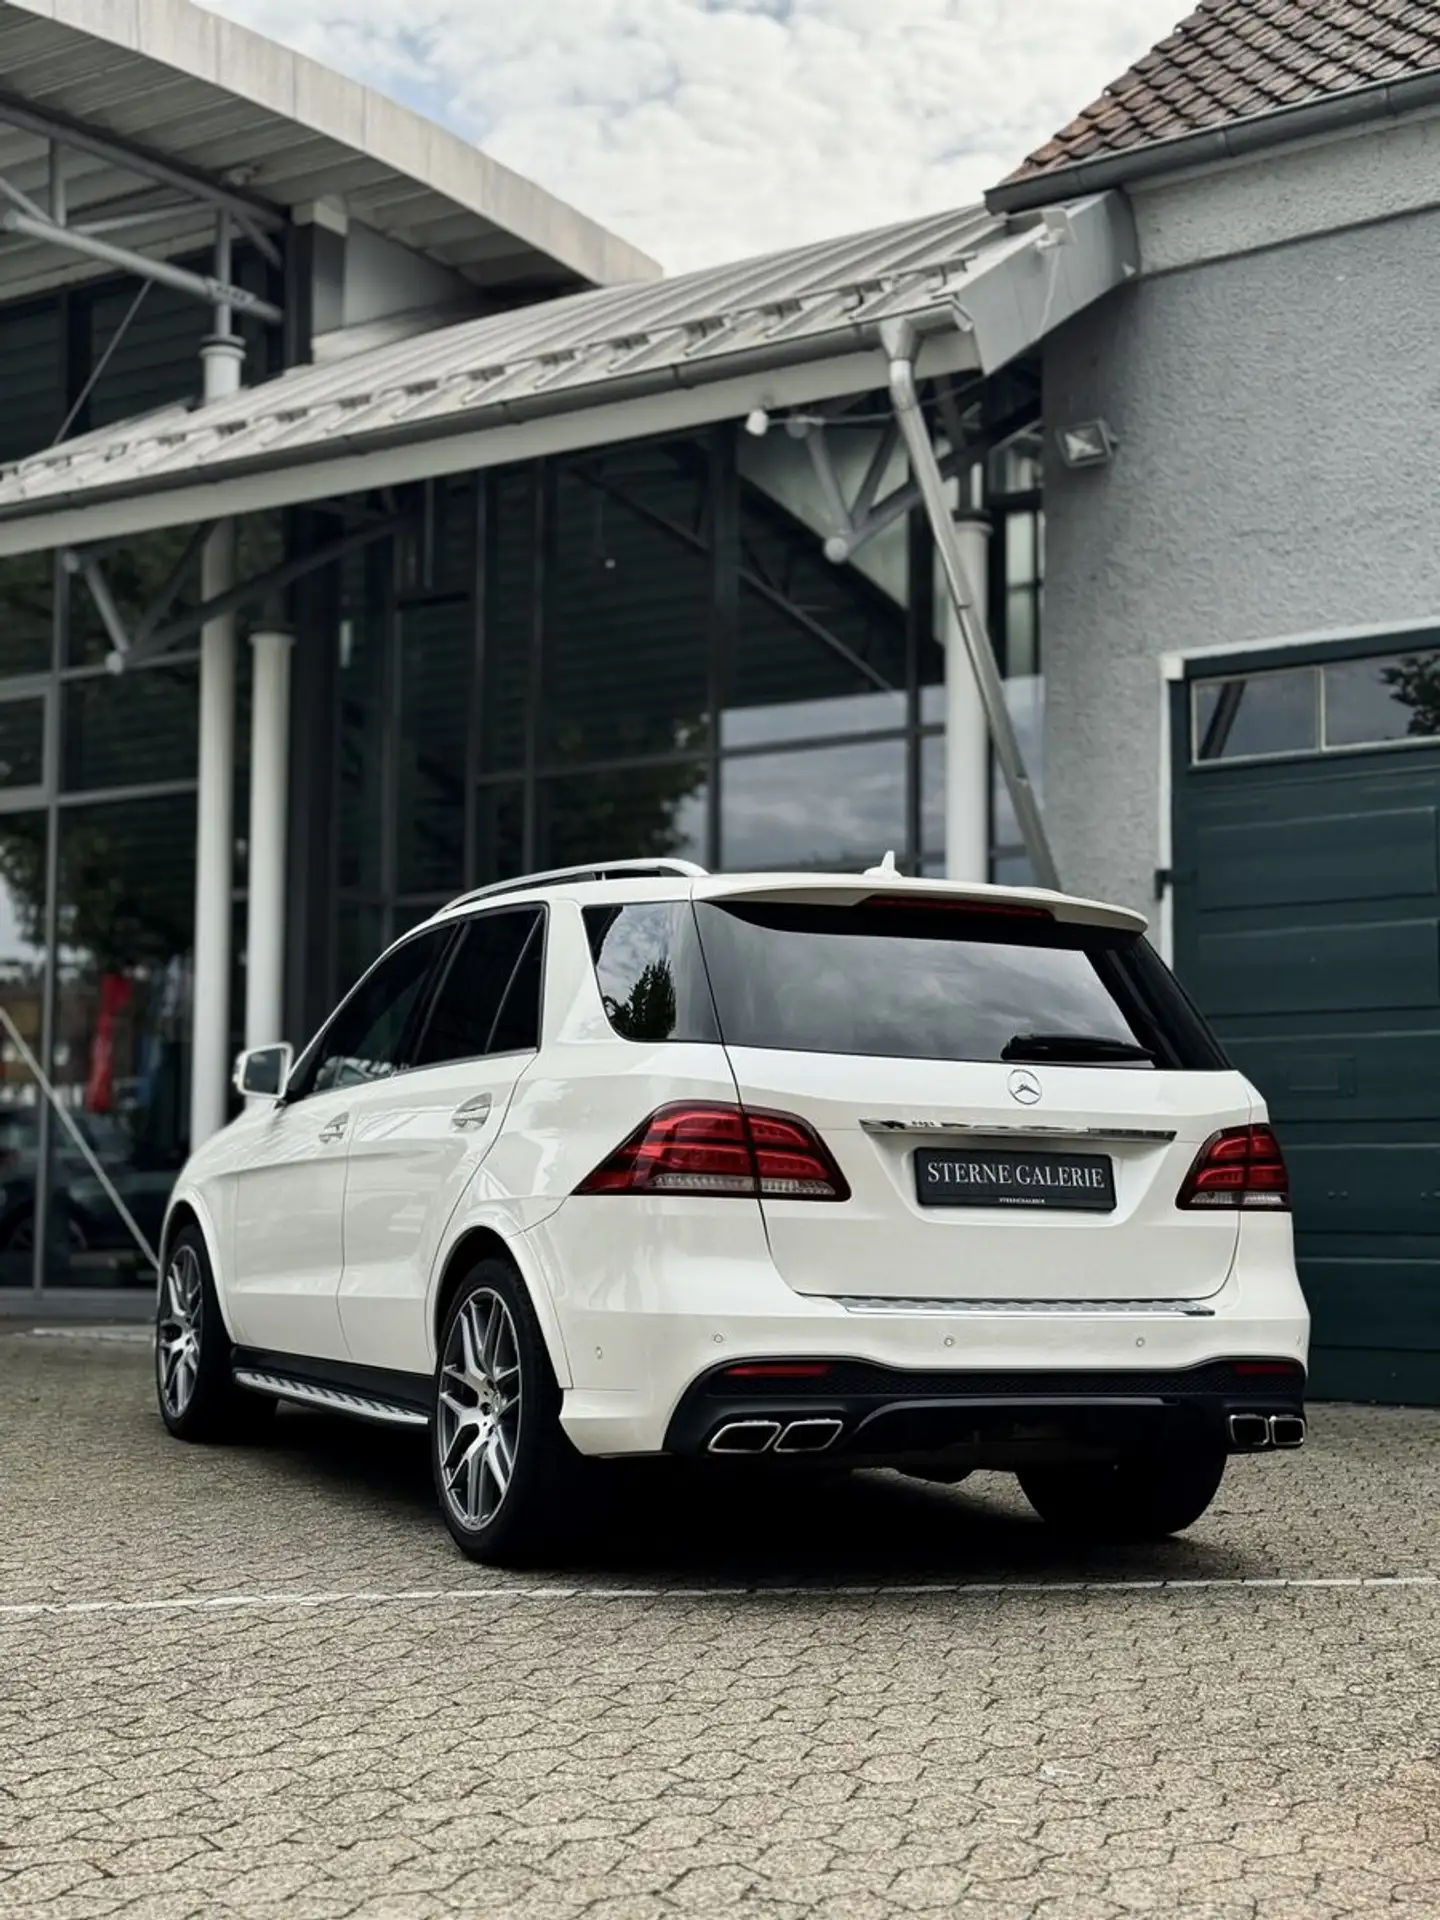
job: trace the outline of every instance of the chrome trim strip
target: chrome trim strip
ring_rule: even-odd
[[[294,1403],[340,1413],[383,1425],[423,1429],[428,1423],[425,1415],[417,1411],[345,1389],[303,1382],[277,1374],[241,1367],[233,1372],[233,1381],[240,1387]]]
[[[918,1297],[831,1296],[835,1304],[854,1315],[1008,1316],[1039,1315],[1215,1318],[1215,1309],[1195,1301],[1140,1300],[1006,1299],[942,1299]]]
[[[981,1136],[1043,1136],[1047,1138],[1140,1141],[1167,1144],[1178,1138],[1175,1130],[1109,1127],[1073,1127],[1025,1123],[1021,1124],[954,1120],[889,1120],[862,1118],[858,1123],[862,1131],[873,1134],[906,1133],[957,1133]]]

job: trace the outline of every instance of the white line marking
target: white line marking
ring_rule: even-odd
[[[181,1612],[314,1609],[333,1606],[580,1601],[687,1601],[790,1598],[845,1600],[897,1597],[973,1597],[1214,1591],[1341,1590],[1440,1590],[1440,1574],[1360,1576],[1235,1577],[1085,1581],[924,1583],[844,1586],[769,1585],[608,1587],[495,1585],[477,1588],[248,1593],[127,1600],[0,1603],[0,1619]]]

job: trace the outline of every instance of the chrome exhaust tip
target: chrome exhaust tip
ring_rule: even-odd
[[[1277,1449],[1294,1449],[1304,1445],[1306,1437],[1306,1420],[1303,1416],[1283,1415],[1270,1417],[1269,1424],[1270,1443]]]
[[[727,1422],[710,1439],[707,1450],[713,1454],[742,1455],[757,1455],[766,1452],[781,1434],[781,1425],[778,1421],[759,1419]]]
[[[838,1438],[844,1428],[841,1419],[831,1417],[799,1420],[788,1423],[773,1449],[778,1454],[812,1454],[824,1451]]]
[[[1240,1449],[1251,1450],[1262,1449],[1270,1445],[1273,1423],[1260,1414],[1230,1414],[1229,1421],[1229,1434],[1232,1445]]]

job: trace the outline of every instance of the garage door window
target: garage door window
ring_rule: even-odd
[[[1193,685],[1192,762],[1201,764],[1350,751],[1412,744],[1440,737],[1440,649],[1202,680]]]

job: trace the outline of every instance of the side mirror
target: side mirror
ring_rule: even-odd
[[[283,1093],[289,1077],[294,1057],[293,1049],[287,1042],[244,1052],[237,1059],[233,1084],[241,1096],[278,1099]]]

